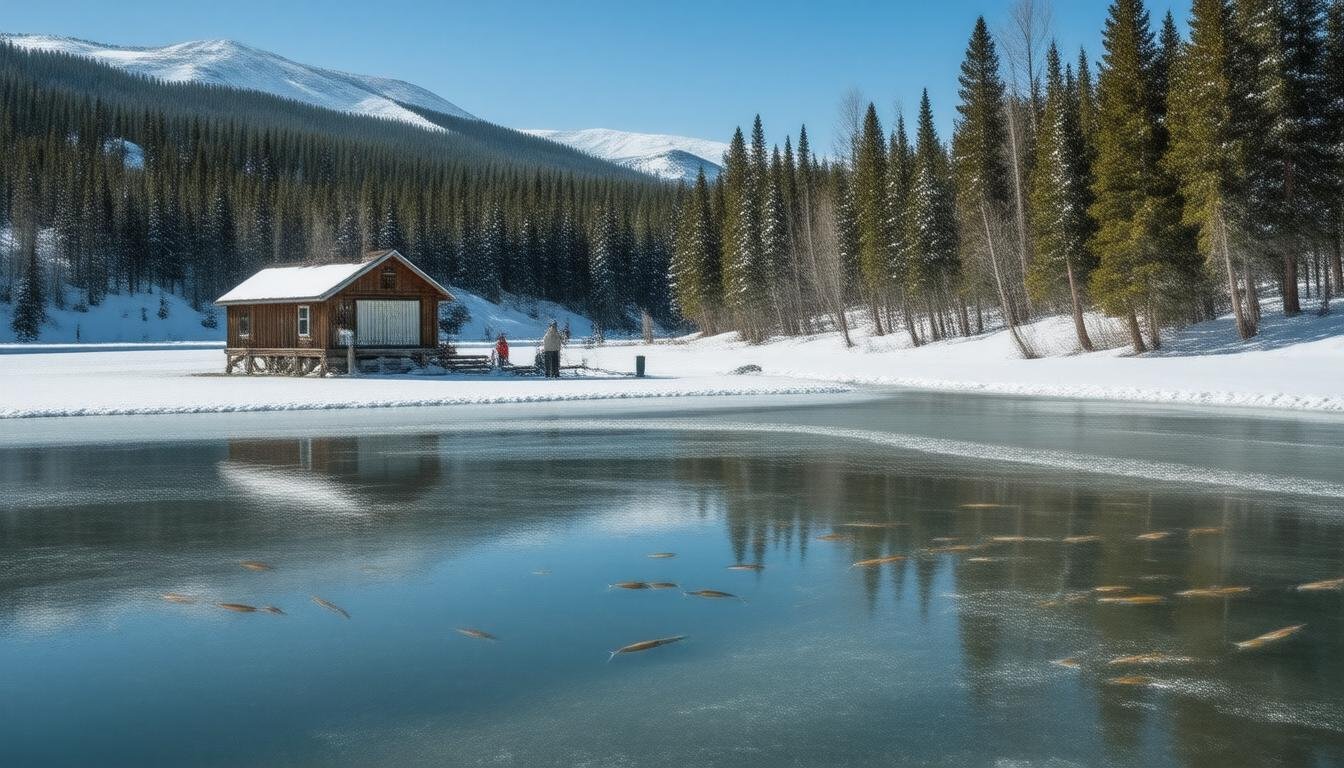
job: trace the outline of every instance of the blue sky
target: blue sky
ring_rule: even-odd
[[[191,39],[232,38],[305,63],[408,80],[428,88],[480,117],[521,129],[605,127],[727,140],[736,124],[747,125],[758,111],[773,142],[805,121],[819,149],[830,147],[840,97],[854,87],[879,106],[885,126],[898,106],[913,113],[922,87],[928,86],[944,139],[954,116],[957,69],[974,19],[983,14],[995,30],[1002,27],[1012,0],[927,0],[923,2],[768,2],[679,0],[675,2],[408,2],[404,0],[300,2],[141,0],[68,0],[37,2],[12,1],[1,20],[3,31],[62,34],[122,45],[159,45]],[[1056,0],[1053,30],[1071,58],[1081,44],[1097,59],[1105,0]],[[1167,2],[1149,0],[1155,21],[1170,7]],[[1179,0],[1172,10],[1183,19],[1189,4]]]

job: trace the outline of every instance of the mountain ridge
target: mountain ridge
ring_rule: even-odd
[[[403,105],[417,106],[461,118],[479,119],[460,107],[413,83],[386,77],[368,76],[303,64],[274,53],[232,40],[222,39],[190,41],[157,47],[116,46],[77,38],[51,35],[2,33],[0,39],[23,49],[66,53],[167,82],[190,82],[219,85],[263,92],[335,111],[394,119],[429,130],[443,129]]]
[[[0,33],[0,39],[22,49],[65,53],[166,82],[211,84],[265,93],[338,112],[390,119],[432,131],[454,130],[425,114],[423,110],[493,125],[427,89],[404,80],[352,73],[300,63],[275,53],[229,39],[194,40],[162,46],[119,46],[73,37],[32,33]],[[554,141],[597,158],[666,181],[693,181],[702,168],[711,180],[718,174],[726,143],[682,136],[594,128],[577,130],[528,129],[519,132]]]

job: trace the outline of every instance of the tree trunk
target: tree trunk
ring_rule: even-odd
[[[1297,256],[1286,249],[1282,257],[1283,263],[1283,309],[1285,316],[1291,317],[1301,313],[1299,294]]]
[[[1150,297],[1146,313],[1150,339],[1150,347],[1154,350],[1159,350],[1161,346],[1160,326],[1154,302],[1150,293]]]
[[[915,322],[906,299],[901,301],[904,321],[911,339],[912,344],[915,348],[921,346],[921,342]]]
[[[1306,277],[1302,282],[1302,299],[1308,300],[1312,299],[1312,277],[1318,274],[1316,267],[1316,249],[1312,249],[1312,254],[1302,260],[1302,277]]]
[[[1325,271],[1325,261],[1323,252],[1318,248],[1313,249],[1313,257],[1314,275],[1316,283],[1316,296],[1319,298],[1323,296],[1324,292],[1323,286],[1325,281],[1324,275]]]
[[[1085,326],[1081,298],[1070,259],[1066,259],[1066,271],[1070,292],[1073,318],[1077,337],[1081,347],[1085,351],[1090,352],[1095,351]]]
[[[1024,359],[1032,359],[1036,356],[1032,354],[1017,331],[1015,320],[1012,316],[1010,303],[1006,293],[993,243],[993,237],[985,203],[981,201],[980,210],[985,231],[988,250],[995,280],[1008,330],[1014,342]]]
[[[1127,324],[1131,340],[1135,353],[1143,353],[1147,351],[1136,314],[1132,308],[1128,311]]]
[[[1333,257],[1333,282],[1334,293],[1344,293],[1344,243],[1342,239],[1344,235],[1337,221],[1332,239]]]
[[[875,296],[870,301],[870,309],[872,318],[874,335],[879,337],[885,335],[884,333],[880,309]]]
[[[1260,304],[1258,298],[1258,291],[1253,281],[1249,258],[1243,256],[1243,268],[1247,314],[1249,318],[1248,329],[1248,335],[1244,338],[1249,338],[1255,335],[1261,318]]]
[[[1320,285],[1320,300],[1317,315],[1323,317],[1329,313],[1330,309],[1330,303],[1332,296],[1332,290],[1330,277],[1327,273],[1323,278]],[[1323,265],[1328,273],[1328,258]]]
[[[1219,249],[1222,253],[1228,284],[1228,288],[1238,334],[1241,339],[1245,340],[1254,335],[1243,312],[1241,297],[1227,239],[1224,220],[1220,212],[1214,226],[1217,233]]]
[[[1011,100],[1006,100],[1005,110],[1008,118],[1008,126],[1010,134],[1009,141],[1012,162],[1016,220],[1018,233],[1019,257],[1021,272],[1023,293],[1027,316],[1031,314],[1030,294],[1026,285],[1029,245],[1022,180],[1023,176],[1019,152],[1015,112],[1011,105]]]

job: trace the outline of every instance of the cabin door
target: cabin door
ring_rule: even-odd
[[[356,346],[420,347],[420,309],[418,300],[356,300]]]

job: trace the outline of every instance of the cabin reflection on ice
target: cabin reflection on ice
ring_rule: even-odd
[[[442,474],[438,435],[424,435],[410,441],[401,436],[322,437],[281,440],[229,440],[228,457],[217,465],[221,478],[238,489],[262,498],[270,498],[298,507],[320,507],[334,511],[367,512],[384,506],[403,504],[418,500],[438,483]]]

